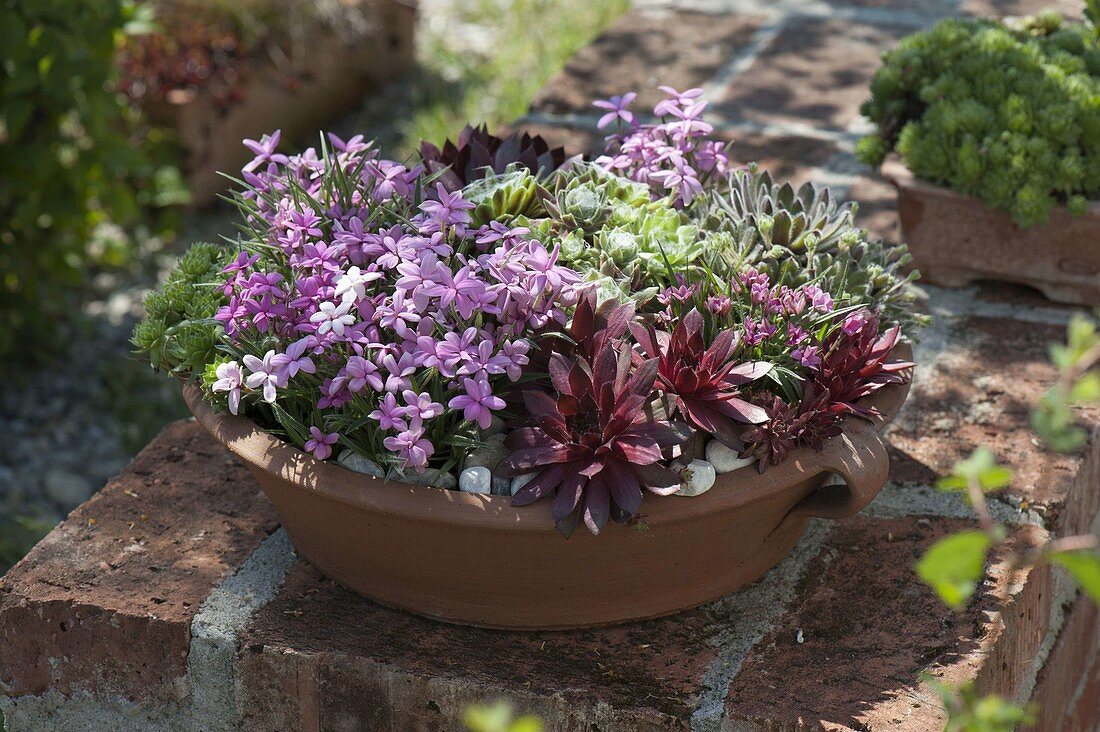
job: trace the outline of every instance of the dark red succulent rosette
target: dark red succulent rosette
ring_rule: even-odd
[[[571,360],[558,352],[550,356],[550,371],[555,391],[553,395],[533,390],[525,393],[525,402],[535,425],[513,431],[504,444],[514,451],[499,467],[505,476],[534,472],[534,478],[514,495],[513,505],[527,505],[553,494],[553,517],[560,531],[569,537],[581,518],[592,533],[599,533],[610,518],[623,523],[638,513],[645,490],[667,496],[680,488],[680,475],[660,464],[670,449],[685,442],[691,434],[684,425],[655,417],[645,407],[650,402],[658,364],[653,358],[632,369],[631,347],[620,341],[607,341],[591,364],[581,355]]]
[[[659,364],[657,359],[636,360],[632,342],[626,336],[635,315],[633,303],[609,303],[597,308],[595,289],[589,289],[579,300],[566,341],[557,337],[546,342],[550,350],[545,357],[553,393],[530,389],[522,394],[532,425],[512,431],[504,444],[514,452],[498,466],[503,475],[535,474],[533,478],[513,496],[513,505],[527,505],[553,494],[553,517],[560,531],[568,537],[582,518],[589,530],[598,534],[610,518],[622,523],[637,515],[645,490],[666,496],[680,489],[680,475],[658,463],[670,457],[672,449],[690,439],[690,428],[651,408]]]
[[[503,138],[490,134],[484,125],[474,127],[467,125],[459,134],[455,142],[448,139],[441,148],[425,141],[421,143],[419,154],[429,173],[437,175],[437,179],[450,191],[456,191],[473,181],[483,179],[490,173],[503,174],[510,165],[515,164],[537,176],[544,176],[562,167],[570,160],[562,147],[553,147],[541,136],[518,131]]]
[[[677,323],[671,334],[656,330],[651,324],[632,322],[630,328],[643,353],[635,356],[640,361],[646,357],[658,360],[658,374],[654,387],[668,397],[670,414],[681,416],[696,428],[712,435],[732,448],[739,449],[742,444],[731,423],[758,424],[767,420],[768,414],[765,409],[742,398],[740,389],[768,373],[773,365],[766,362],[741,362],[735,358],[740,339],[732,328],[719,332],[708,347],[703,336],[704,317],[694,308]]]
[[[907,372],[915,366],[912,362],[891,357],[901,335],[900,326],[895,325],[880,335],[878,328],[878,319],[871,316],[858,331],[850,333],[839,327],[824,340],[822,363],[805,385],[802,397],[797,403],[788,403],[776,396],[767,408],[768,420],[751,428],[742,436],[746,446],[744,453],[758,458],[758,468],[762,472],[770,465],[778,465],[799,445],[808,445],[820,450],[825,439],[841,434],[841,419],[848,414],[872,421],[881,416],[876,409],[859,403],[885,386],[904,383],[909,379]]]

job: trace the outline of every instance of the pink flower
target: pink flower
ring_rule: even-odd
[[[241,397],[241,388],[244,383],[244,375],[241,366],[235,361],[219,364],[216,370],[217,379],[211,386],[211,390],[215,392],[228,392],[228,404],[230,413],[237,416]]]
[[[381,430],[392,430],[403,431],[408,428],[405,418],[407,411],[405,407],[399,406],[393,393],[387,393],[383,400],[379,403],[379,407],[368,415],[372,419],[379,422]]]
[[[281,130],[277,130],[270,135],[263,135],[260,141],[244,138],[243,143],[256,157],[243,167],[243,172],[250,173],[265,163],[285,163],[289,160],[285,155],[274,153],[280,142]]]
[[[464,418],[469,421],[475,422],[483,429],[488,429],[492,421],[492,415],[491,411],[505,408],[505,403],[503,399],[493,395],[491,387],[487,381],[464,378],[463,383],[466,394],[454,397],[448,403],[448,407],[455,409],[463,409]]]
[[[869,321],[869,318],[866,312],[861,311],[852,314],[847,317],[842,325],[842,329],[845,334],[849,336],[853,336],[860,332]]]
[[[280,376],[283,383],[296,376],[299,371],[310,374],[316,373],[316,367],[312,359],[304,353],[316,344],[315,339],[310,335],[295,342],[288,346],[284,354],[276,354],[271,361],[275,368],[280,370]]]
[[[660,85],[658,88],[667,95],[667,98],[657,103],[653,110],[655,116],[660,117],[672,114],[674,110],[689,106],[704,93],[702,88],[695,88],[689,89],[683,92],[679,92],[670,86]]]
[[[442,183],[436,182],[436,196],[438,200],[425,200],[420,207],[426,216],[426,220],[420,230],[426,234],[440,231],[452,226],[462,226],[470,222],[470,216],[467,210],[475,208],[474,204],[463,199],[460,191],[452,193],[447,191]]]
[[[382,357],[382,365],[389,374],[386,379],[384,386],[385,391],[397,393],[411,387],[410,377],[417,371],[416,358],[410,353],[401,353],[400,358],[396,358],[391,353]]]
[[[313,454],[318,460],[324,460],[331,456],[333,451],[331,446],[335,444],[339,438],[339,433],[330,433],[326,434],[316,427],[311,425],[310,432],[312,438],[305,443],[305,449]]]
[[[800,326],[788,323],[787,328],[787,344],[793,346],[798,345],[809,338],[808,333]]]
[[[807,346],[803,348],[795,349],[792,353],[792,357],[803,365],[811,369],[815,370],[821,365],[820,350],[817,346]]]
[[[411,390],[406,390],[402,392],[402,396],[406,404],[406,414],[413,419],[427,420],[442,415],[444,410],[443,405],[432,400],[431,395],[425,392],[418,394]]]
[[[367,385],[376,391],[381,391],[383,387],[383,381],[378,366],[371,361],[361,356],[350,356],[345,369],[348,378],[347,389],[353,393],[357,393],[363,390]]]
[[[385,448],[396,453],[406,467],[410,467],[421,472],[428,464],[428,459],[435,451],[434,445],[428,440],[423,438],[423,431],[419,429],[411,429],[402,432],[398,435],[385,438],[383,444]]]
[[[627,109],[637,96],[636,92],[628,92],[620,96],[616,95],[612,96],[607,100],[597,100],[592,103],[595,107],[608,111],[597,121],[597,128],[602,129],[613,122],[620,120],[630,126],[635,124],[635,115]]]
[[[820,312],[824,313],[831,312],[834,306],[834,301],[829,293],[814,285],[809,285],[803,288],[803,292],[810,300],[811,306]]]

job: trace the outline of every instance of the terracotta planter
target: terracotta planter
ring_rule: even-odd
[[[566,541],[554,527],[548,500],[522,508],[511,507],[509,498],[382,481],[317,460],[270,435],[245,418],[213,413],[196,386],[185,385],[184,394],[190,410],[211,434],[245,462],[277,510],[297,550],[329,577],[380,603],[444,621],[509,629],[550,629],[592,626],[662,616],[713,600],[759,578],[794,547],[811,517],[842,518],[858,512],[878,494],[890,470],[886,448],[873,423],[849,418],[843,435],[828,441],[823,452],[803,448],[761,476],[753,467],[720,476],[712,490],[698,497],[647,496],[642,507],[646,531],[611,523],[599,537],[580,528]],[[907,384],[883,388],[872,399],[889,421],[898,412],[907,394]],[[831,472],[843,476],[848,486],[822,486]],[[902,346],[896,355],[909,359],[909,346]]]
[[[238,176],[241,167],[253,156],[241,143],[243,138],[256,138],[280,128],[284,140],[301,140],[316,146],[319,129],[344,113],[361,104],[365,94],[394,80],[413,63],[416,4],[410,0],[361,0],[375,27],[369,37],[352,45],[345,42],[332,30],[321,26],[311,31],[311,43],[302,48],[294,66],[300,71],[292,75],[278,67],[267,57],[255,59],[241,70],[241,100],[222,110],[203,94],[188,90],[174,90],[163,99],[144,102],[143,110],[154,123],[173,130],[184,153],[183,166],[195,206],[213,202],[229,185],[221,173]]]
[[[1008,212],[990,208],[983,202],[916,178],[898,158],[892,156],[883,164],[882,173],[898,190],[898,207],[903,239],[908,245],[923,281],[953,287],[963,286],[979,279],[996,279],[1032,286],[1052,300],[1075,304],[1100,305],[1100,202],[1093,202],[1083,215],[1072,215],[1063,207],[1055,208],[1046,224],[1022,229],[1013,223]]]

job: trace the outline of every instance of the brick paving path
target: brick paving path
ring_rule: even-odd
[[[655,87],[662,83],[676,88],[703,87],[711,103],[706,116],[721,137],[734,140],[733,157],[741,161],[757,160],[774,172],[801,181],[811,179],[860,202],[864,224],[886,239],[898,236],[893,189],[882,178],[859,163],[853,154],[856,141],[871,128],[858,110],[882,53],[904,36],[951,15],[1025,15],[1049,7],[1078,18],[1083,3],[1072,0],[704,0],[642,0],[591,46],[581,52],[537,95],[530,113],[516,125],[536,128],[548,137],[589,151],[601,146],[602,135],[594,128],[599,115],[590,105],[591,100],[633,90],[640,93],[634,108],[646,110],[662,95]]]
[[[918,370],[911,398],[890,431],[893,471],[884,493],[861,515],[841,522],[815,522],[796,550],[760,582],[709,605],[671,618],[585,632],[511,634],[441,625],[380,607],[335,586],[295,556],[253,480],[193,423],[173,424],[117,479],[73,514],[0,583],[0,705],[12,729],[452,730],[467,703],[503,696],[547,719],[552,730],[942,730],[945,713],[921,673],[1041,703],[1040,730],[1097,728],[1100,651],[1097,610],[1050,568],[1012,573],[995,560],[973,607],[955,616],[914,579],[912,564],[935,539],[974,523],[960,498],[932,490],[934,479],[978,444],[988,444],[1017,472],[1014,486],[994,497],[992,507],[1022,545],[1099,527],[1100,439],[1076,455],[1044,454],[1027,427],[1027,410],[1055,375],[1045,356],[1046,343],[1061,339],[1070,311],[1018,289],[988,286],[956,291],[928,288],[928,308],[937,318],[917,349]],[[893,191],[851,156],[862,125],[857,110],[882,48],[947,13],[991,11],[977,2],[713,2],[644,2],[577,57],[541,92],[525,122],[574,147],[592,148],[599,140],[588,100],[631,89],[651,97],[656,83],[708,88],[720,132],[735,140],[738,159],[757,159],[780,175],[828,182],[864,203],[865,223],[884,236],[894,236]],[[998,13],[1028,12],[1026,4],[995,2]],[[1081,413],[1100,438],[1100,409]]]

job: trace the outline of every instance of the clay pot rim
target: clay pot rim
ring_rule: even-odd
[[[905,163],[901,156],[896,153],[891,153],[884,160],[880,168],[881,175],[889,181],[897,188],[907,188],[921,193],[932,194],[969,202],[987,209],[1009,213],[1005,210],[991,207],[983,201],[973,196],[961,193],[953,189],[917,176]],[[1084,215],[1094,216],[1100,218],[1100,199],[1090,199]],[[1067,212],[1065,204],[1056,203],[1054,209],[1060,209]]]
[[[485,530],[549,532],[556,531],[548,500],[521,507],[511,506],[511,496],[472,494],[450,489],[390,481],[349,470],[337,464],[319,460],[261,429],[248,418],[213,411],[194,382],[182,382],[183,397],[198,423],[254,471],[262,471],[305,492],[377,514],[425,523],[464,524]],[[761,474],[751,466],[718,476],[714,487],[700,496],[689,497],[646,495],[641,514],[650,519],[671,522],[688,521],[718,512],[738,509],[748,504],[783,493],[817,475],[853,470],[851,456],[858,453],[880,454],[885,464],[865,466],[856,461],[855,470],[879,471],[883,481],[889,464],[878,431],[896,416],[910,391],[908,383],[888,385],[860,402],[880,410],[882,417],[871,421],[850,416],[844,420],[842,435],[827,439],[820,453],[807,445],[794,451],[783,462]],[[912,360],[912,349],[909,343],[901,343],[891,352],[897,359]],[[861,501],[868,502],[882,485],[880,481]],[[838,512],[836,517],[853,514],[857,509]],[[811,513],[818,516],[833,517],[827,513]]]

